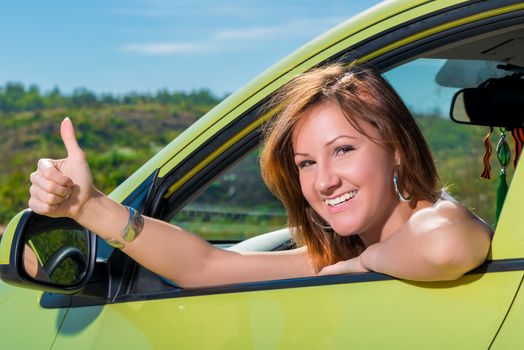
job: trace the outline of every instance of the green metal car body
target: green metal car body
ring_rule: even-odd
[[[180,289],[141,267],[128,257],[87,233],[87,271],[79,281],[63,287],[34,282],[20,270],[19,251],[25,234],[71,225],[63,220],[39,217],[28,209],[14,217],[6,229],[0,247],[0,275],[10,284],[0,283],[0,342],[2,349],[87,349],[102,348],[147,349],[179,348],[186,349],[337,349],[341,348],[362,349],[524,349],[524,291],[520,288],[524,275],[524,200],[524,166],[520,164],[515,171],[486,263],[458,280],[443,282],[410,282],[375,273],[365,273],[259,282],[194,289]],[[297,50],[219,104],[158,153],[110,194],[111,198],[162,220],[170,221],[215,179],[256,148],[260,141],[261,127],[272,113],[261,114],[262,106],[276,90],[298,74],[313,67],[336,61],[370,64],[384,72],[394,87],[399,76],[399,87],[435,84],[412,72],[413,63],[453,60],[500,62],[516,67],[524,68],[524,3],[520,1],[411,0],[385,2],[343,23]],[[238,244],[257,246],[271,235],[262,235]]]

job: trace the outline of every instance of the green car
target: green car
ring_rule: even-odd
[[[335,61],[364,63],[378,68],[412,110],[433,150],[443,183],[459,199],[496,228],[489,257],[484,264],[455,281],[437,282],[411,282],[376,273],[364,273],[265,281],[185,290],[148,270],[69,219],[43,217],[29,210],[17,214],[7,226],[0,247],[0,290],[0,343],[2,349],[162,349],[166,348],[207,349],[524,349],[524,290],[520,289],[524,274],[524,166],[503,159],[509,188],[504,202],[504,191],[497,190],[500,168],[495,159],[507,156],[495,146],[502,132],[512,147],[521,145],[524,122],[524,1],[404,0],[384,2],[328,31],[281,61],[215,107],[152,158],[109,195],[113,199],[153,217],[180,225],[229,250],[269,251],[290,249],[294,245],[285,226],[286,214],[270,195],[256,195],[264,201],[255,204],[248,198],[256,191],[267,191],[260,180],[256,164],[262,128],[272,113],[260,113],[264,105],[277,89],[301,72]],[[492,181],[479,179],[484,151],[483,138],[493,126]],[[28,274],[24,265],[30,251],[42,269],[34,278]],[[473,141],[465,148],[464,135]]]

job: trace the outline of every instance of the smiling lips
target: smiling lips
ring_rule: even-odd
[[[330,206],[334,206],[339,205],[353,198],[358,192],[358,190],[352,190],[354,191],[347,192],[339,196],[333,198],[327,199],[325,199],[325,203]]]

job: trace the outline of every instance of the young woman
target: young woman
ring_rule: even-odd
[[[77,143],[71,121],[65,118],[60,131],[69,156],[60,160],[41,159],[31,179],[29,207],[38,213],[54,217],[65,216],[70,217],[116,246],[144,266],[184,287],[191,287],[328,274],[374,271],[409,280],[453,280],[481,264],[487,256],[492,233],[487,225],[438,188],[438,176],[429,150],[414,120],[398,96],[380,75],[370,70],[347,69],[341,65],[332,65],[302,74],[282,88],[272,102],[270,108],[279,108],[277,115],[268,127],[261,162],[263,176],[269,188],[283,203],[288,211],[290,228],[300,248],[288,251],[261,253],[237,253],[216,248],[201,238],[180,228],[161,221],[145,217],[111,200],[95,188],[85,156]]]

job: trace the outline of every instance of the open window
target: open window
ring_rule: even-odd
[[[225,245],[236,243],[258,235],[282,229],[286,227],[287,217],[282,205],[269,191],[261,178],[258,158],[259,154],[259,148],[248,154],[231,168],[215,180],[195,198],[173,216],[170,222],[197,234],[214,243]]]
[[[477,215],[493,226],[496,221],[496,197],[500,168],[494,155],[488,160],[491,167],[491,179],[484,179],[480,177],[484,169],[485,146],[483,141],[490,130],[490,127],[454,123],[448,115],[455,93],[464,87],[476,87],[478,81],[491,73],[490,68],[495,65],[489,61],[467,60],[449,60],[438,58],[420,58],[388,71],[385,76],[402,98],[414,116],[430,147],[436,163],[442,186]],[[447,76],[443,78],[443,73],[449,74],[450,64],[456,69],[451,77],[468,74],[478,78],[452,85]],[[500,133],[497,129],[491,134],[490,142],[494,154]],[[507,169],[507,183],[511,182],[514,169],[512,163]],[[515,148],[509,133],[507,139],[511,149]],[[495,71],[493,75],[511,74],[511,72]],[[466,67],[469,71],[465,72],[461,67]]]

